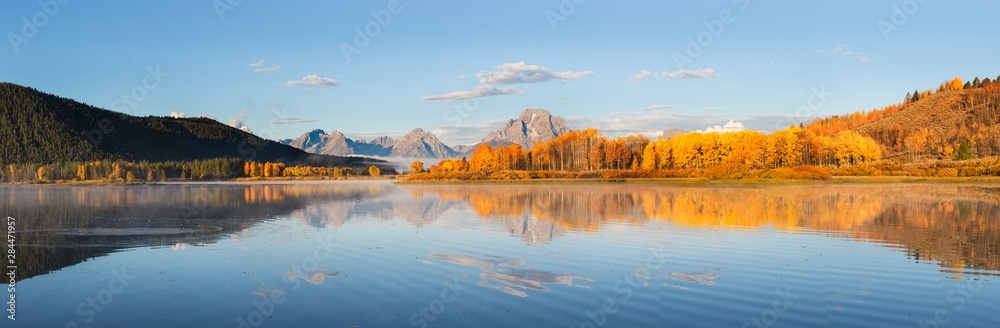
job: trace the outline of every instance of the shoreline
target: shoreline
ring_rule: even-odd
[[[379,178],[320,179],[248,179],[244,178],[224,180],[192,180],[125,183],[105,181],[56,181],[21,183],[0,183],[0,186],[132,186],[210,184],[269,184],[379,181],[415,185],[425,184],[429,185],[502,184],[609,184],[613,183],[667,185],[721,184],[766,185],[811,184],[819,185],[836,184],[893,183],[1000,183],[1000,176],[962,177],[867,176],[835,176],[827,180],[793,179],[724,179],[692,178],[551,178],[529,179],[490,179],[470,180],[448,179],[428,179],[410,180],[400,179],[396,175]]]
[[[546,183],[565,183],[569,184],[604,183],[647,184],[672,185],[711,184],[779,185],[786,184],[814,184],[818,185],[839,184],[888,183],[921,183],[925,182],[938,183],[950,183],[991,182],[1000,183],[1000,177],[995,176],[973,177],[953,177],[949,178],[935,177],[889,176],[874,177],[861,176],[836,176],[827,180],[791,179],[724,179],[714,180],[706,178],[626,178],[616,179],[594,178],[569,179],[561,178],[508,180],[488,179],[479,180],[435,179],[411,180],[396,180],[400,184],[523,184]]]

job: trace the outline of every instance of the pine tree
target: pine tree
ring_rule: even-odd
[[[973,154],[972,153],[971,145],[968,139],[963,139],[955,153],[955,160],[964,160],[971,159]]]

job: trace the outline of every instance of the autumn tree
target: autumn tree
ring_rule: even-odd
[[[879,145],[872,139],[852,131],[845,131],[836,135],[833,140],[833,146],[836,158],[839,165],[858,165],[873,162],[881,159],[881,150]]]
[[[424,165],[421,161],[417,160],[416,160],[411,163],[410,168],[411,172],[414,173],[420,173],[424,171]]]
[[[921,128],[911,133],[904,140],[904,145],[907,152],[910,156],[910,161],[915,161],[927,150],[930,133],[926,128]]]
[[[381,170],[376,166],[373,165],[368,168],[369,175],[373,177],[379,177],[381,173]]]
[[[483,173],[496,171],[498,167],[498,162],[492,147],[487,144],[482,144],[473,151],[469,160],[470,171]]]
[[[955,77],[954,79],[947,83],[946,89],[949,90],[962,90],[964,85],[962,79],[959,77]]]
[[[646,145],[643,151],[642,161],[640,167],[644,170],[656,170],[659,166],[657,152],[657,145],[655,142],[651,142]]]
[[[86,164],[80,164],[77,166],[76,177],[81,181],[85,181],[87,178],[87,169]]]

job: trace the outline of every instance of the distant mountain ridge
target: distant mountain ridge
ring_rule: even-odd
[[[154,162],[200,160],[218,158],[239,158],[249,160],[280,162],[292,164],[358,166],[382,161],[363,158],[347,158],[312,154],[271,141],[207,118],[139,117],[99,108],[16,84],[0,82],[0,115],[4,120],[0,126],[0,164],[19,163],[43,164],[79,161],[105,160],[149,161]]]
[[[455,156],[459,154],[443,143],[433,134],[417,128],[397,140],[384,136],[367,141],[363,139],[354,140],[335,130],[327,133],[319,129],[308,132],[295,139],[287,139],[283,142],[290,146],[312,153],[318,154],[344,156],[352,155],[375,156],[401,158],[445,158]]]
[[[319,154],[340,156],[355,155],[380,156],[389,156],[391,151],[393,142],[391,138],[385,137],[377,138],[371,143],[360,140],[356,141],[346,137],[344,134],[338,131],[333,131],[328,134],[321,129],[317,129],[306,133],[298,138],[289,140],[287,145],[312,153]]]

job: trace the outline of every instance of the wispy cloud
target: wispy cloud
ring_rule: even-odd
[[[699,70],[692,70],[680,69],[676,71],[670,72],[664,72],[662,75],[663,78],[668,79],[710,79],[717,78],[718,74],[714,70],[710,68]]]
[[[681,107],[670,105],[650,105],[652,106],[648,106],[640,108],[640,110],[647,111],[661,110],[668,109],[676,109]]]
[[[704,107],[703,110],[708,111],[715,111],[724,109],[724,107]]]
[[[277,71],[283,68],[282,66],[271,64],[271,66],[265,67],[265,59],[261,59],[261,60],[245,65],[250,68],[254,68],[254,72],[258,73],[262,73],[264,75],[268,75]]]
[[[276,119],[271,122],[271,123],[279,125],[297,124],[304,123],[319,122],[319,120],[313,119],[286,118],[282,118],[280,119]]]
[[[257,68],[254,70],[255,72],[265,74],[265,75],[270,74],[279,70],[284,67],[276,65],[273,65],[269,67],[265,67]]]
[[[836,44],[832,50],[827,50],[823,49],[817,50],[817,52],[828,55],[835,55],[841,57],[847,57],[855,59],[861,62],[872,62],[872,59],[862,52],[851,51],[847,50],[847,46],[843,44]]]
[[[323,88],[335,86],[339,85],[339,81],[331,78],[321,77],[315,74],[305,76],[298,80],[288,81],[284,84],[291,87],[295,87],[302,86],[308,88]]]
[[[421,97],[424,101],[450,101],[491,96],[523,93],[523,91],[514,87],[497,87],[497,85],[520,85],[556,81],[565,82],[591,75],[593,71],[566,71],[558,72],[536,65],[528,65],[523,61],[515,63],[505,63],[496,67],[494,71],[481,71],[475,75],[479,80],[477,85],[471,91],[457,91],[439,95],[433,95]]]
[[[452,101],[484,97],[488,96],[516,94],[523,93],[521,90],[510,87],[497,87],[480,85],[469,91],[457,91],[448,93],[441,95],[436,95],[426,96],[419,98],[422,100],[435,102],[448,101]]]
[[[710,79],[717,78],[720,76],[711,68],[708,68],[700,70],[692,70],[680,69],[676,71],[668,72],[667,70],[657,74],[649,70],[643,69],[637,74],[630,77],[629,80],[633,82],[637,82],[658,79]]]

